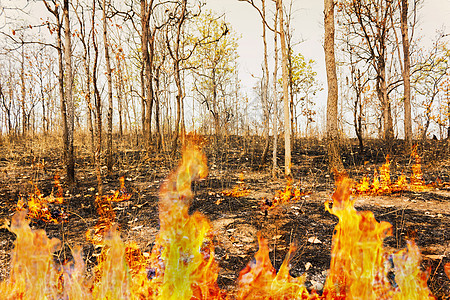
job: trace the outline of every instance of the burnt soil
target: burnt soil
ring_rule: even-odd
[[[320,290],[329,267],[333,231],[338,219],[324,210],[324,202],[330,199],[335,187],[333,175],[328,172],[324,142],[316,140],[299,140],[295,142],[292,154],[292,170],[294,183],[310,193],[299,201],[278,206],[276,209],[266,210],[263,201],[273,199],[276,191],[285,187],[286,181],[281,175],[274,179],[271,174],[271,156],[265,165],[259,166],[263,142],[257,137],[228,137],[219,148],[209,144],[204,150],[208,159],[209,177],[192,185],[194,196],[189,212],[200,211],[210,220],[214,231],[215,255],[220,267],[218,282],[221,288],[233,291],[239,274],[257,251],[257,232],[269,240],[270,255],[274,268],[279,268],[292,242],[296,242],[298,250],[292,262],[291,275],[298,276],[306,273],[306,287]],[[100,250],[85,240],[85,232],[96,224],[98,217],[94,202],[97,184],[91,155],[82,138],[75,148],[77,185],[69,189],[65,181],[61,150],[57,139],[37,137],[31,141],[1,141],[0,162],[0,219],[10,220],[15,211],[18,199],[32,192],[34,183],[46,196],[52,192],[54,175],[60,175],[64,191],[64,204],[49,206],[56,215],[62,207],[68,214],[66,222],[59,224],[48,224],[38,220],[32,220],[31,227],[45,229],[49,237],[56,237],[62,241],[62,247],[55,255],[55,261],[62,262],[70,258],[70,250],[75,245],[82,245],[84,258],[89,269],[93,267]],[[422,253],[422,268],[428,272],[428,284],[433,294],[440,299],[447,299],[450,294],[450,281],[444,273],[444,265],[450,261],[450,183],[450,155],[445,141],[428,141],[419,145],[418,152],[422,158],[422,167],[425,183],[440,181],[440,185],[425,192],[404,192],[381,196],[359,196],[355,203],[357,210],[371,210],[378,221],[386,221],[392,224],[392,236],[385,239],[384,246],[394,251],[404,248],[408,238],[414,237]],[[119,188],[119,177],[124,176],[126,189],[132,196],[129,201],[113,203],[122,238],[135,241],[143,252],[150,252],[159,228],[158,209],[158,194],[160,185],[177,163],[180,153],[175,157],[155,151],[148,153],[135,145],[136,141],[120,140],[116,144],[114,172],[111,176],[103,176],[104,192],[111,193]],[[366,175],[371,176],[385,161],[386,153],[379,141],[369,141],[363,153],[358,150],[356,142],[349,140],[342,147],[344,163],[350,177],[357,180]],[[391,178],[395,179],[402,173],[409,178],[413,161],[409,154],[405,154],[399,142],[391,152]],[[0,281],[8,276],[10,254],[15,236],[4,228],[0,230]],[[224,196],[221,192],[236,185],[241,180],[251,193],[244,197]],[[279,148],[278,161],[280,166],[284,160],[283,150]]]

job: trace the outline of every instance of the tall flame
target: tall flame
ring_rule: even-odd
[[[214,258],[214,250],[211,226],[205,216],[198,212],[189,215],[188,209],[193,196],[190,188],[192,180],[203,178],[207,175],[206,158],[196,146],[185,149],[182,160],[177,170],[171,174],[161,188],[159,211],[160,231],[156,238],[150,257],[144,256],[134,242],[124,243],[115,225],[111,225],[105,233],[102,242],[102,250],[93,277],[87,276],[80,248],[74,250],[72,262],[58,266],[53,260],[53,252],[59,248],[60,242],[56,239],[49,239],[43,230],[31,230],[25,211],[18,212],[13,218],[10,230],[17,235],[11,257],[11,268],[8,279],[0,283],[0,295],[6,299],[202,299],[230,299],[217,286],[218,265]],[[296,247],[292,245],[278,273],[270,261],[268,241],[258,235],[259,249],[255,256],[239,274],[236,299],[403,299],[434,299],[427,286],[427,273],[420,269],[421,253],[413,241],[408,241],[407,248],[394,253],[383,247],[383,239],[391,234],[391,225],[386,222],[378,222],[370,211],[357,212],[351,197],[351,181],[344,178],[338,185],[331,202],[326,202],[325,209],[339,219],[333,237],[330,267],[322,295],[308,291],[304,285],[304,276],[294,278],[288,272]],[[449,276],[450,264],[445,264],[444,269]]]
[[[192,145],[185,150],[180,164],[177,170],[171,174],[161,188],[159,208],[160,224],[160,231],[156,239],[150,258],[150,264],[151,280],[153,289],[152,293],[159,299],[212,299],[220,297],[220,291],[217,284],[218,266],[214,259],[214,248],[212,242],[211,226],[205,216],[198,212],[189,215],[188,211],[189,205],[192,199],[191,184],[193,180],[204,178],[207,174],[206,158],[196,146]]]
[[[420,252],[413,241],[408,241],[408,248],[393,254],[383,248],[383,239],[391,234],[392,225],[386,222],[378,222],[371,211],[357,212],[354,207],[354,201],[350,200],[350,180],[344,179],[337,188],[333,196],[332,207],[330,202],[326,202],[325,206],[328,211],[339,218],[333,238],[332,255],[329,275],[326,281],[324,292],[324,299],[434,299],[431,294],[426,284],[426,274],[420,270]],[[394,282],[389,278],[390,264],[394,266]]]

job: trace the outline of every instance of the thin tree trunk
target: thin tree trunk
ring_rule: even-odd
[[[21,69],[20,73],[21,87],[21,97],[20,101],[21,101],[22,122],[22,135],[26,137],[27,131],[27,125],[26,106],[25,102],[27,101],[25,100],[26,96],[25,75],[25,65],[24,67],[25,60],[24,45],[22,42]]]
[[[113,103],[112,80],[112,74],[110,57],[109,50],[109,43],[107,33],[106,5],[106,0],[103,0],[103,7],[102,11],[103,23],[103,39],[106,68],[108,102],[107,123],[107,146],[106,151],[107,169],[108,175],[112,174],[113,165],[112,148],[112,129],[113,107]]]
[[[97,83],[97,72],[99,51],[97,43],[94,29],[92,33],[92,37],[94,52],[94,59],[93,66],[92,77],[94,92],[95,103],[96,113],[96,124],[97,142],[95,156],[95,168],[97,180],[98,197],[102,198],[103,192],[102,178],[101,171],[101,162],[102,140],[102,120],[101,99]],[[93,0],[92,19],[92,24],[94,24],[95,8],[96,0]]]
[[[265,10],[265,0],[261,0],[262,4],[262,10],[263,18],[262,22],[263,30],[264,57],[264,74],[265,72],[262,96],[264,115],[264,134],[265,142],[261,159],[260,165],[263,166],[266,160],[266,158],[269,148],[269,112],[268,97],[269,79],[268,56],[267,51],[266,30],[265,19],[266,15]]]
[[[149,36],[150,32],[149,30],[150,12],[148,8],[152,6],[153,0],[148,5],[146,0],[141,0],[141,22],[142,28],[141,39],[142,55],[144,72],[143,76],[143,80],[145,91],[145,102],[146,106],[145,111],[144,136],[145,146],[147,150],[150,148],[151,142],[151,118],[153,102],[152,77],[153,51],[153,36],[150,41]]]
[[[327,139],[329,166],[329,170],[339,173],[343,171],[343,166],[339,149],[338,124],[337,125],[338,117],[338,89],[336,69],[334,47],[334,37],[335,33],[334,20],[334,0],[324,0],[324,27],[325,31],[324,44],[328,88],[327,107]]]
[[[74,149],[73,145],[74,139],[74,105],[72,93],[73,87],[72,55],[71,36],[70,26],[69,9],[69,0],[64,0],[63,12],[64,24],[65,45],[64,49],[65,65],[65,95],[66,99],[67,121],[67,138],[66,142],[67,152],[67,160],[66,164],[67,172],[67,178],[69,185],[75,184],[74,154]]]
[[[117,57],[117,95],[118,107],[119,123],[119,134],[120,138],[122,138],[124,133],[123,130],[123,120],[124,122],[123,113],[123,97],[124,93],[123,92],[124,90],[123,85],[124,87],[124,82],[121,67],[122,69],[121,62],[121,56]],[[126,117],[125,120],[126,122]]]
[[[274,103],[273,124],[273,133],[274,139],[273,143],[272,164],[272,176],[274,179],[277,175],[277,153],[278,131],[278,109],[277,86],[277,79],[278,57],[277,41],[278,33],[277,29],[278,27],[278,8],[275,13],[274,30],[274,60],[273,83],[273,99]]]
[[[284,114],[284,121],[285,153],[285,177],[291,177],[291,125],[289,106],[289,95],[288,88],[289,84],[288,79],[288,61],[286,43],[286,39],[284,30],[283,11],[282,4],[282,0],[277,0],[276,5],[279,12],[280,34],[280,38],[282,58],[282,80],[283,92]]]
[[[404,62],[403,74],[404,90],[404,124],[406,148],[410,150],[412,147],[412,127],[411,114],[410,75],[410,61],[408,29],[407,14],[408,16],[408,0],[401,0],[401,25],[402,39]]]
[[[180,55],[181,37],[183,24],[186,17],[187,4],[187,0],[182,0],[181,4],[182,6],[181,16],[178,22],[177,27],[176,39],[175,44],[175,48],[172,54],[173,62],[173,66],[175,81],[177,89],[176,102],[176,109],[177,107],[176,115],[174,136],[172,146],[172,153],[176,152],[179,136],[182,102],[184,98],[184,95],[182,87],[180,69],[180,64],[181,60]],[[170,51],[169,41],[167,40],[169,50]]]

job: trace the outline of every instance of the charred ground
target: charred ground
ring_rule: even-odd
[[[220,267],[218,282],[221,288],[233,290],[239,273],[252,258],[257,249],[257,232],[270,240],[270,255],[275,268],[279,268],[292,242],[299,248],[292,264],[291,275],[296,276],[306,273],[306,286],[320,290],[326,276],[329,265],[333,231],[338,219],[324,210],[324,202],[330,198],[334,188],[334,182],[327,170],[325,144],[317,140],[298,140],[294,142],[292,166],[294,182],[310,193],[299,201],[268,210],[262,205],[266,199],[272,199],[276,191],[285,187],[286,179],[271,177],[271,161],[261,167],[260,160],[263,142],[257,137],[229,137],[217,147],[208,144],[204,150],[208,159],[209,175],[205,180],[193,183],[194,198],[189,211],[201,211],[211,221],[215,236],[215,255]],[[96,181],[90,150],[82,145],[76,147],[77,185],[70,190],[65,186],[62,153],[52,138],[40,138],[29,142],[17,141],[3,141],[0,157],[0,219],[9,220],[15,211],[18,198],[33,192],[33,184],[37,185],[46,196],[53,190],[53,175],[60,174],[65,193],[63,204],[50,206],[56,215],[61,208],[68,214],[66,223],[48,224],[34,219],[31,224],[35,228],[44,228],[50,237],[56,237],[62,241],[62,249],[55,254],[55,260],[61,262],[71,259],[71,247],[82,244],[85,260],[89,268],[94,266],[100,250],[86,241],[85,232],[96,224],[98,217],[95,205]],[[392,236],[385,239],[385,246],[395,250],[403,248],[408,238],[414,237],[423,254],[423,266],[429,273],[429,287],[439,299],[450,295],[450,282],[444,273],[443,266],[450,261],[450,183],[450,164],[447,142],[431,140],[419,145],[424,180],[428,183],[434,182],[439,178],[442,182],[438,187],[426,192],[405,192],[384,196],[359,196],[355,203],[357,210],[371,210],[378,221],[386,221],[392,224]],[[123,240],[135,240],[143,251],[150,252],[158,230],[158,193],[160,185],[177,163],[177,159],[163,153],[149,155],[130,141],[117,141],[114,174],[103,179],[104,191],[109,192],[119,188],[119,177],[124,176],[126,189],[132,196],[129,201],[114,204],[117,220]],[[355,142],[349,140],[343,147],[344,164],[350,177],[358,180],[364,175],[370,175],[385,162],[386,150],[378,141],[370,141],[362,153]],[[409,179],[413,160],[398,143],[391,153],[391,177],[396,178],[403,172]],[[6,279],[10,254],[15,236],[6,229],[0,229],[0,280]],[[221,192],[234,186],[240,179],[251,192],[247,197],[224,196]],[[278,153],[279,165],[284,160],[281,148]]]

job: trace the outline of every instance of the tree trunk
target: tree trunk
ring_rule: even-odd
[[[393,128],[391,111],[390,102],[387,91],[386,79],[386,75],[384,54],[380,54],[380,56],[378,59],[378,63],[377,70],[378,68],[377,84],[377,88],[376,86],[378,97],[382,105],[383,129],[383,138],[385,142],[387,148],[390,153],[394,135],[393,134]]]
[[[171,52],[173,61],[173,66],[175,81],[177,89],[176,102],[176,115],[174,136],[172,144],[172,151],[173,155],[176,151],[179,137],[182,103],[184,98],[184,94],[182,86],[181,78],[180,63],[181,62],[180,51],[182,34],[182,30],[186,16],[187,8],[187,0],[182,0],[181,3],[182,9],[180,17],[177,26],[176,39],[173,52]],[[170,45],[168,39],[167,41],[169,50],[170,52]]]
[[[324,0],[324,27],[325,31],[324,44],[328,89],[327,106],[327,146],[330,171],[337,172],[339,175],[344,169],[340,154],[339,146],[338,125],[338,89],[336,69],[334,47],[334,37],[335,33],[334,22],[334,0]]]
[[[289,95],[288,88],[289,84],[288,79],[288,61],[286,43],[286,39],[284,30],[283,11],[282,4],[282,0],[277,0],[276,5],[279,12],[280,34],[280,38],[282,58],[282,80],[283,92],[284,114],[284,121],[285,153],[285,177],[291,177],[291,132],[290,123],[291,125],[289,106]]]
[[[69,185],[75,184],[74,155],[74,149],[73,145],[74,139],[74,104],[72,92],[73,88],[72,54],[71,37],[70,25],[69,10],[69,0],[64,0],[63,10],[65,43],[64,48],[65,70],[65,95],[66,99],[67,121],[67,140],[65,141],[67,150],[67,160],[66,162],[67,178]]]
[[[60,107],[62,120],[63,134],[63,141],[64,145],[63,150],[63,157],[65,162],[67,162],[68,153],[67,142],[67,133],[68,135],[66,104],[66,100],[64,88],[64,62],[63,58],[62,35],[62,31],[61,33],[62,25],[58,15],[57,18],[57,41],[58,63],[58,82],[60,101]]]
[[[408,0],[401,0],[401,25],[402,39],[404,62],[403,74],[404,90],[404,129],[406,148],[410,151],[412,148],[412,127],[411,114],[410,77],[410,61],[408,29],[407,14],[408,16]]]
[[[277,41],[278,33],[277,29],[278,27],[278,8],[275,12],[274,29],[274,60],[273,83],[273,100],[274,104],[273,121],[273,133],[274,139],[273,143],[272,164],[272,176],[274,179],[277,175],[277,153],[278,131],[278,110],[277,87],[277,79],[278,57]]]
[[[269,79],[268,56],[267,51],[266,30],[265,19],[266,15],[265,10],[265,0],[261,0],[262,4],[262,10],[263,18],[262,22],[263,32],[264,57],[264,74],[265,72],[264,81],[262,95],[263,108],[264,114],[264,135],[265,141],[262,155],[260,165],[263,166],[266,160],[266,158],[269,148],[269,114],[268,95]]]
[[[92,35],[92,39],[94,51],[94,58],[92,75],[92,79],[94,91],[94,95],[96,112],[96,124],[97,142],[95,156],[95,168],[97,180],[98,197],[102,198],[103,190],[101,170],[101,161],[102,139],[102,120],[101,99],[97,83],[97,72],[99,51],[96,39],[95,30],[93,30]],[[94,24],[95,10],[95,6],[96,0],[93,0],[92,19],[92,24]]]
[[[25,65],[24,67],[25,60],[24,45],[22,42],[21,69],[20,73],[21,87],[21,97],[20,101],[21,101],[22,122],[22,135],[25,137],[27,133],[27,126],[26,105],[26,96],[25,75]]]
[[[109,49],[109,43],[107,33],[106,5],[106,0],[103,0],[103,10],[102,8],[103,16],[103,37],[104,51],[106,67],[107,84],[108,92],[108,101],[107,124],[107,145],[106,154],[107,164],[107,168],[108,176],[112,174],[113,165],[112,148],[112,129],[113,107],[113,103],[112,80],[112,74],[110,58]]]
[[[95,156],[95,149],[94,132],[92,116],[94,112],[91,99],[91,92],[90,88],[91,80],[91,75],[89,69],[89,63],[88,59],[89,55],[87,46],[88,45],[84,44],[84,52],[83,61],[85,70],[85,74],[86,78],[85,77],[86,91],[86,99],[88,107],[88,111],[87,115],[88,119],[88,128],[90,136],[91,147],[91,151],[93,155],[94,158]]]
[[[156,141],[156,148],[159,152],[161,150],[162,146],[161,128],[160,121],[160,103],[158,91],[160,91],[160,75],[161,65],[156,69],[155,80],[155,88],[157,92],[155,94],[155,121]]]
[[[123,127],[124,119],[126,122],[126,118],[123,117],[123,106],[124,86],[124,82],[122,74],[121,65],[121,61],[122,57],[119,55],[117,58],[117,97],[118,105],[119,125],[119,134],[120,138],[122,138],[124,133],[123,131]]]
[[[142,55],[144,72],[143,76],[143,80],[145,91],[145,102],[146,106],[145,111],[144,136],[145,146],[147,150],[150,148],[151,142],[151,118],[153,102],[152,76],[153,42],[153,37],[151,41],[149,37],[150,32],[149,27],[150,16],[150,12],[148,8],[152,6],[153,1],[148,5],[146,0],[141,0],[141,22],[142,28],[141,39]],[[151,48],[149,53],[149,44]]]

